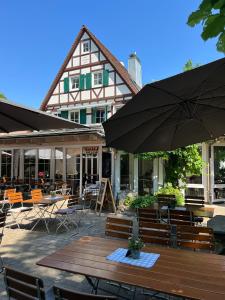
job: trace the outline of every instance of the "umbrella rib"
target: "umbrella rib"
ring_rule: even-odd
[[[205,98],[196,99],[197,101],[208,100],[214,99],[217,98],[225,98],[225,95],[221,95],[223,96],[217,96]],[[194,102],[193,103],[195,102],[193,100],[195,99],[190,99]],[[201,105],[201,104],[200,103],[200,105]]]
[[[158,115],[152,118],[151,121],[165,114],[165,112],[163,112]],[[145,124],[149,122],[149,118],[148,120],[143,122],[144,123],[139,124],[137,127],[134,128],[136,129]],[[123,134],[122,134],[115,139],[112,141],[114,142],[121,138],[122,135],[123,137]],[[131,129],[129,130],[124,134],[127,134],[133,130],[134,129]],[[167,114],[169,110],[174,109],[175,108],[174,107],[170,108],[167,112]],[[176,109],[177,111],[177,108]]]
[[[210,104],[200,103],[202,104],[197,104],[199,105],[206,106],[212,108],[218,109],[221,110],[225,110],[225,108],[211,105]]]
[[[150,84],[149,87],[151,87],[161,91],[167,94],[168,95],[169,95],[178,99],[182,101],[182,102],[186,100],[178,96],[177,95],[170,92],[159,87],[155,86],[152,84]]]
[[[162,121],[154,130],[150,135],[146,137],[142,143],[136,148],[136,150],[141,146],[142,146],[145,141],[152,136],[155,132],[156,131],[170,118],[172,114],[176,112],[179,108],[178,106],[176,109],[176,110],[171,112],[167,118]]]
[[[205,77],[205,81],[204,79],[200,84],[193,92],[194,94],[195,92],[195,91],[201,88],[204,83],[208,80],[210,76],[212,76],[212,74],[214,74],[219,68],[224,66],[225,62],[221,65],[219,65],[216,69],[215,67],[215,71],[214,69],[212,73],[210,73],[209,77],[208,75],[206,79]],[[200,93],[197,97],[197,100],[200,96],[201,98],[202,93]]]
[[[12,120],[18,123],[20,123],[26,127],[29,127],[27,128],[35,130],[39,131],[40,130],[35,127],[29,125],[24,122],[17,119],[4,113],[5,112],[0,111],[0,114],[6,117],[7,118]]]
[[[203,93],[196,98],[197,97],[190,98],[190,100],[198,100],[199,98],[200,97],[206,94],[207,93],[215,91],[225,86],[224,85],[224,84],[220,86],[210,90],[208,90]],[[200,98],[200,100],[203,99],[208,99],[206,98]]]
[[[170,104],[158,106],[157,107],[147,108],[143,110],[136,112],[130,113],[129,115],[121,116],[117,117],[120,119],[127,118],[128,116],[137,115],[137,113],[141,113],[147,111],[155,110],[157,109],[169,107],[168,108],[169,111],[172,108],[169,106],[174,106],[179,104],[177,103],[175,104]],[[116,114],[111,117],[111,118],[104,122],[105,123],[107,124],[108,122],[113,123],[111,122],[116,121],[119,119],[113,117],[117,115]]]

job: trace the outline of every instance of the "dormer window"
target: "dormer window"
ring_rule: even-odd
[[[98,86],[102,86],[103,84],[103,76],[102,72],[96,72],[92,75],[94,75],[93,78],[93,85],[94,87]]]
[[[76,77],[72,77],[70,78],[71,90],[75,90],[79,88],[79,76],[74,76]]]
[[[90,50],[90,42],[88,41],[86,41],[82,43],[82,52],[85,53],[89,52]]]

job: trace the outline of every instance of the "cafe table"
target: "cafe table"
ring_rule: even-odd
[[[40,260],[37,265],[64,271],[75,274],[83,274],[95,290],[96,287],[92,278],[96,278],[102,280],[107,280],[138,287],[156,292],[164,293],[169,295],[178,296],[184,299],[213,300],[225,300],[225,257],[220,255],[196,252],[172,248],[162,247],[150,245],[143,248],[143,252],[155,253],[160,255],[153,267],[148,268],[133,266],[124,263],[108,260],[107,256],[117,249],[127,247],[127,241],[115,239],[110,239],[97,237],[85,236],[73,242]]]
[[[49,196],[45,197],[42,199],[35,202],[34,200],[33,204],[34,206],[37,211],[38,218],[31,230],[32,231],[43,219],[47,232],[49,233],[48,223],[52,218],[54,210],[62,208],[65,203],[66,200],[67,202],[67,198],[62,195],[58,195],[54,196]],[[47,215],[48,219],[47,221],[46,215]],[[27,201],[26,201],[27,203],[29,202]],[[33,200],[28,200],[31,201]],[[60,205],[59,203],[60,201]]]

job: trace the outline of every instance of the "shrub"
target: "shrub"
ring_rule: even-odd
[[[130,193],[129,192],[126,196],[125,200],[124,201],[124,205],[128,206],[129,207],[130,207],[132,202],[133,202],[135,198],[134,194]]]
[[[183,206],[185,202],[184,199],[184,197],[182,193],[178,188],[174,188],[171,183],[167,183],[164,187],[160,188],[159,190],[156,194],[156,195],[160,194],[171,195],[175,195],[176,199],[176,204],[180,206]]]
[[[156,197],[155,196],[151,196],[147,195],[148,196],[139,196],[134,198],[132,202],[131,202],[129,206],[132,208],[143,208],[148,207],[153,204],[156,200]]]

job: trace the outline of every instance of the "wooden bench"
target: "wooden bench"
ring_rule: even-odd
[[[138,220],[139,222],[142,221],[154,223],[160,223],[160,219],[159,212],[157,209],[147,208],[139,208],[138,211]]]
[[[128,219],[120,218],[114,217],[116,218],[111,217],[107,217],[106,222],[105,235],[108,236],[120,238],[127,239],[132,236],[133,225],[133,221]]]
[[[185,205],[194,205],[200,207],[204,207],[205,201],[204,202],[204,197],[202,196],[192,196],[186,195],[185,198]]]
[[[170,244],[170,240],[171,226],[167,224],[160,224],[148,222],[140,221],[139,226],[139,235],[142,241],[146,243],[150,243],[164,245],[169,246]]]

